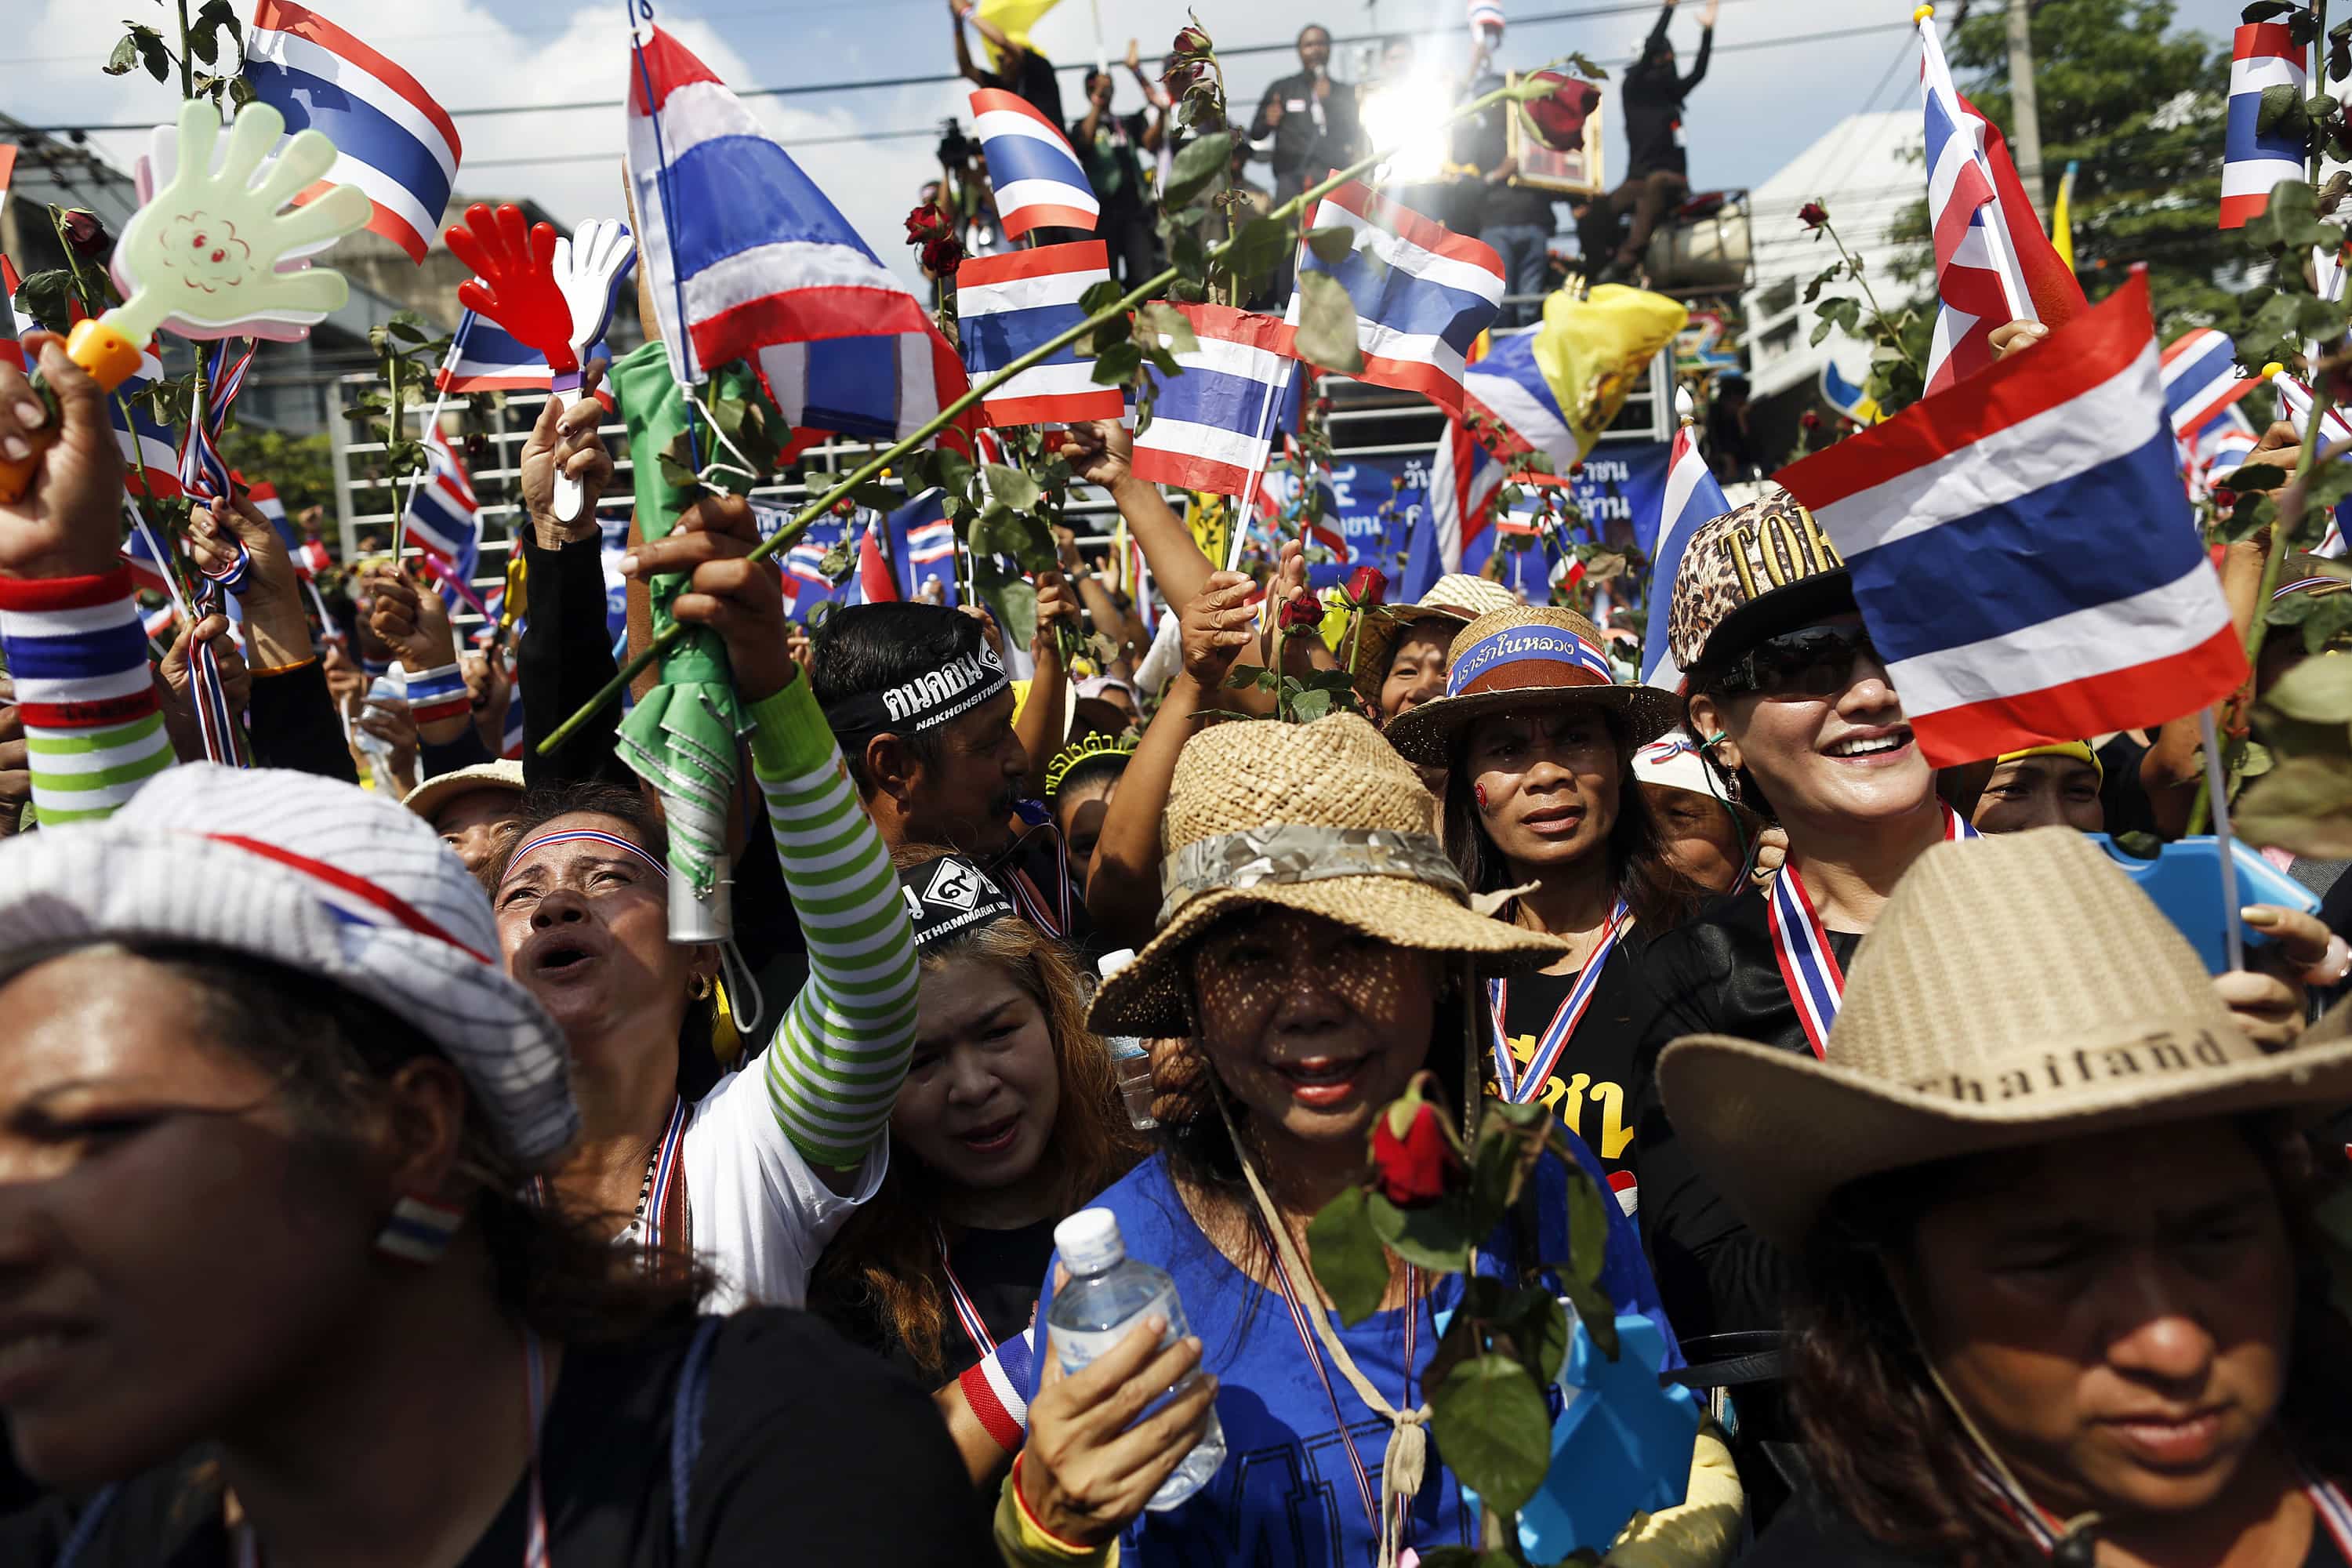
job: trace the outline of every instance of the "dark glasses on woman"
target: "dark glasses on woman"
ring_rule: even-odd
[[[1849,626],[1812,626],[1767,638],[1741,656],[1708,686],[1714,694],[1725,698],[1753,692],[1768,697],[1824,697],[1843,689],[1858,659],[1875,651],[1867,629],[1857,624]]]

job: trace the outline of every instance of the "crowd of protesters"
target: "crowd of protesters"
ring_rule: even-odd
[[[1512,1277],[1601,1295],[1706,1414],[1640,1461],[1671,1497],[1587,1542],[1618,1568],[2065,1563],[2126,1568],[2352,1568],[2352,882],[2342,865],[2276,856],[2320,907],[2248,907],[2249,965],[2219,973],[2088,834],[2188,829],[2196,717],[2146,735],[2084,736],[1938,773],[1925,760],[1838,554],[1806,509],[1776,489],[1701,525],[1649,627],[1685,676],[1679,692],[1639,683],[1591,620],[1462,573],[1328,635],[1296,540],[1252,576],[1210,560],[1113,421],[1073,427],[1061,457],[1113,501],[1160,598],[1140,605],[1070,538],[1038,582],[1033,682],[987,612],[919,602],[855,605],[796,628],[748,501],[712,496],[633,539],[617,568],[633,594],[678,577],[674,616],[723,644],[745,765],[727,818],[732,936],[674,938],[669,820],[628,766],[611,708],[552,742],[617,677],[596,504],[614,478],[595,402],[546,404],[519,464],[530,616],[511,652],[464,653],[440,594],[395,561],[366,570],[347,626],[314,622],[281,533],[243,497],[198,507],[188,535],[200,567],[247,561],[237,644],[206,616],[152,666],[118,536],[125,473],[100,391],[47,333],[25,342],[56,401],[0,363],[0,453],[37,457],[30,489],[0,510],[0,1405],[10,1440],[0,1564],[147,1565],[1321,1564],[1520,1561],[1426,1432],[1443,1322]],[[1458,1275],[1387,1251],[1354,1322],[1326,1310],[1317,1216],[1380,1165],[1384,1110],[1428,1084],[1457,1123],[1492,1098],[1541,1107],[1565,1145]],[[1168,150],[1167,104],[1122,113],[1112,73],[1090,72],[1075,118],[1034,43],[974,16],[1000,85],[1072,129],[1126,275],[1153,267],[1152,163]],[[1092,1208],[1175,1284],[1190,1331],[1160,1310],[1081,1366],[1056,1354],[1044,1325],[1068,1282],[1056,1227]],[[1360,146],[1362,107],[1313,26],[1248,127],[1283,199]],[[1635,151],[1619,268],[1686,183],[1675,120],[1707,60],[1678,73],[1667,5],[1625,96]],[[1549,224],[1475,122],[1475,212],[1517,276]],[[254,765],[207,763],[204,653]],[[1326,677],[1360,709],[1295,722],[1278,688]],[[1155,1497],[1214,1426],[1224,1459],[1181,1500]],[[940,191],[976,233],[988,197],[952,165]],[[1150,1115],[1122,1095],[1124,1041],[1149,1055]],[[1579,1397],[1613,1409],[1656,1392],[1600,1378]],[[1088,673],[1063,667],[1062,627],[1092,629]],[[2313,657],[2273,642],[2258,689]],[[528,690],[520,762],[503,757],[515,690]],[[2316,568],[2285,592],[2352,592]],[[559,474],[589,503],[559,520]]]

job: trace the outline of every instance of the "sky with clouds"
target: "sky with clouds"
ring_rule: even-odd
[[[1723,0],[1715,61],[1686,117],[1695,182],[1730,188],[1760,183],[1849,113],[1915,101],[1908,0]],[[628,68],[626,5],[618,0],[586,6],[560,0],[405,0],[399,5],[312,0],[311,5],[410,69],[448,109],[519,108],[618,97]],[[732,86],[782,86],[947,73],[954,69],[947,0],[653,0],[656,18]],[[898,224],[929,172],[938,121],[966,111],[961,85],[942,83],[751,100],[755,110],[885,261],[913,274]],[[96,68],[143,0],[14,0],[32,16],[0,40],[0,110],[33,124],[110,122],[164,116],[173,92],[140,72],[110,79]],[[469,195],[530,195],[570,220],[618,212],[622,111],[617,108],[459,117],[465,156],[459,188]],[[1456,60],[1465,52],[1462,0],[1198,0],[1199,20],[1223,46],[1286,43],[1310,20],[1339,34],[1436,33],[1430,54]],[[1566,11],[1611,13],[1512,27],[1503,63],[1531,66],[1575,48],[1608,64],[1628,56],[1655,16],[1630,0],[1504,0],[1520,16]],[[1185,20],[1181,6],[1160,0],[1065,0],[1034,31],[1039,45],[1059,63],[1089,62],[1099,29],[1114,59],[1139,36],[1148,60]],[[1236,58],[1228,66],[1229,92],[1244,104],[1296,63],[1286,49]],[[2176,23],[2221,38],[2235,20],[2236,0],[2180,0]],[[1700,0],[1685,0],[1674,29],[1687,67]],[[140,136],[100,133],[96,145],[127,167]],[[1345,80],[1361,76],[1354,48],[1340,48],[1334,72]],[[1622,131],[1611,126],[1610,168],[1623,167]],[[1122,73],[1118,106],[1135,108],[1139,97]],[[1065,77],[1066,104],[1080,102],[1076,78]]]

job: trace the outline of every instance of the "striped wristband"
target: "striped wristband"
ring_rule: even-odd
[[[1000,1447],[1009,1453],[1018,1452],[1025,1441],[1026,1403],[1024,1392],[1028,1385],[1034,1363],[1034,1323],[1022,1334],[1005,1340],[987,1357],[961,1374],[959,1381],[971,1413]]]
[[[58,579],[0,580],[0,645],[5,645],[27,744],[34,802],[40,819],[49,825],[106,816],[121,805],[148,778],[173,762],[147,662],[147,643],[127,566],[100,575]]]
[[[404,673],[412,720],[421,725],[469,714],[472,701],[459,665],[454,662],[426,671]]]

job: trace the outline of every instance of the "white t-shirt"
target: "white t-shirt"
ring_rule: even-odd
[[[707,1313],[727,1314],[749,1305],[804,1306],[808,1277],[827,1243],[854,1208],[872,1198],[887,1171],[887,1138],[877,1139],[859,1171],[853,1191],[839,1194],[826,1184],[784,1132],[772,1108],[761,1061],[723,1078],[694,1108],[684,1138],[683,1161],[695,1252],[719,1280],[702,1305]]]

